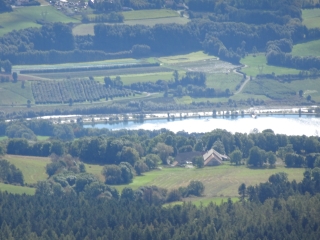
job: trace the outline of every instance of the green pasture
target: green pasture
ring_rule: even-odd
[[[128,11],[122,12],[123,16],[124,16],[125,20],[129,20],[148,19],[162,18],[175,17],[179,17],[179,14],[175,11],[168,9],[162,9],[156,10],[158,9],[154,9],[150,10],[142,10]]]
[[[118,75],[110,76],[111,78],[115,78],[116,76],[120,76],[122,81],[124,84],[125,85],[129,85],[133,83],[140,82],[155,82],[160,79],[160,80],[164,80],[168,81],[172,79],[173,79],[173,71],[169,71],[171,72],[164,72],[146,73],[134,74]],[[100,77],[96,77],[95,80],[99,81],[102,83],[104,83],[104,77],[102,76]],[[185,74],[185,72],[183,71],[179,71],[179,75],[181,76]]]
[[[315,8],[313,9],[303,9],[302,11],[302,15],[303,21],[302,23],[308,28],[315,28],[320,27],[320,10],[319,8]]]
[[[180,17],[162,17],[160,18],[140,19],[125,20],[124,23],[118,23],[116,24],[135,25],[143,25],[152,27],[157,24],[174,24],[172,23],[181,24],[185,24],[189,22],[189,19]],[[73,28],[73,34],[76,35],[94,35],[94,27],[95,23],[91,23],[87,24],[80,24]],[[110,23],[105,23],[108,24]]]
[[[28,100],[34,101],[31,89],[31,85],[30,82],[26,81],[25,83],[25,87],[23,89],[21,86],[21,82],[18,81],[17,83],[9,82],[0,83],[0,105],[9,105],[11,106],[25,104],[26,106]]]
[[[294,45],[292,51],[292,55],[299,56],[304,56],[302,57],[309,56],[313,56],[320,57],[320,40],[316,40],[308,42],[307,42]],[[320,17],[319,20],[320,22]]]
[[[206,83],[207,87],[223,90],[228,89],[232,92],[234,91],[235,93],[236,89],[236,86],[241,83],[241,81],[243,78],[243,76],[239,74],[231,73],[226,73],[228,74],[222,73],[218,73],[216,74],[207,74],[207,81]]]
[[[3,191],[7,191],[9,193],[17,194],[21,194],[34,195],[36,189],[34,188],[19,186],[12,185],[8,184],[0,183],[0,191],[5,192]]]
[[[247,65],[249,67],[242,68],[242,71],[248,75],[248,76],[252,76],[254,77],[260,73],[259,69],[262,65],[262,74],[271,74],[273,71],[276,75],[289,74],[295,74],[299,73],[299,70],[298,70],[291,68],[280,67],[268,65],[265,56],[261,53],[255,57],[252,55],[250,55],[240,60],[241,64]]]
[[[320,101],[320,77],[315,79],[308,79],[291,81],[290,83],[286,82],[282,83],[275,80],[266,79],[250,81],[243,90],[243,94],[244,93],[255,95],[270,95],[278,97],[279,99],[284,98],[293,97],[288,93],[293,92],[298,93],[300,89],[304,92],[303,96],[306,97],[310,95],[314,101]]]
[[[46,157],[21,156],[19,155],[6,155],[5,154],[4,159],[8,160],[11,164],[13,164],[22,171],[24,178],[25,183],[32,184],[32,183],[36,183],[39,181],[45,180],[49,177],[46,173],[45,168],[48,163],[50,163],[50,158]]]
[[[41,25],[36,23],[36,20],[42,20],[44,19],[49,22],[61,22],[66,23],[70,22],[77,23],[80,21],[69,17],[60,12],[51,6],[32,6],[30,7],[25,7],[13,8],[13,12],[0,14],[0,36],[4,34],[14,30],[18,30],[30,27],[40,27]]]
[[[120,191],[125,187],[131,187],[132,189],[136,189],[142,186],[153,185],[168,189],[176,189],[182,186],[187,186],[191,180],[196,180],[202,181],[205,186],[204,196],[208,198],[217,197],[238,197],[238,188],[241,183],[245,183],[247,186],[254,185],[267,181],[270,175],[280,172],[284,172],[288,173],[289,181],[294,179],[298,182],[302,180],[304,169],[300,168],[292,168],[278,167],[274,169],[251,169],[244,166],[230,166],[228,163],[217,167],[207,167],[200,169],[172,168],[164,168],[161,170],[155,170],[144,174],[144,176],[136,176],[131,184],[115,186]]]
[[[158,60],[162,63],[167,64],[172,64],[188,62],[192,62],[205,60],[210,59],[218,59],[215,57],[207,54],[202,51],[196,51],[198,52],[194,52],[186,54],[176,55],[160,57]]]

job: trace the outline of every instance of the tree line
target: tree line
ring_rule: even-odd
[[[288,182],[284,174],[270,176],[269,181],[258,186],[239,186],[240,202],[234,204],[230,199],[218,206],[212,203],[206,206],[202,205],[198,207],[190,203],[162,207],[160,199],[162,195],[161,191],[155,187],[145,187],[135,192],[129,188],[123,189],[121,196],[110,188],[103,193],[104,186],[97,183],[91,183],[84,193],[77,195],[71,191],[61,195],[57,188],[51,192],[46,191],[48,185],[43,184],[42,191],[37,191],[36,196],[20,195],[15,195],[4,192],[0,192],[1,226],[0,236],[4,239],[49,239],[157,239],[208,239],[217,238],[280,239],[292,238],[305,239],[317,239],[319,235],[319,211],[320,201],[318,192],[298,191],[300,184]],[[306,189],[315,184],[316,178],[306,174],[302,184]],[[102,193],[99,197],[93,193]],[[89,197],[89,192],[95,197]],[[250,193],[258,191],[256,195]]]

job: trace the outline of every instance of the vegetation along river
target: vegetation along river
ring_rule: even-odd
[[[233,118],[224,118],[220,117],[216,118],[205,117],[199,118],[193,118],[185,119],[175,118],[175,120],[162,119],[150,120],[146,120],[142,122],[136,122],[132,121],[115,123],[114,124],[102,123],[91,125],[84,125],[85,127],[106,128],[114,130],[125,129],[133,129],[156,130],[164,128],[168,129],[174,132],[183,131],[190,132],[209,132],[217,128],[224,129],[233,133],[238,132],[245,133],[249,133],[256,130],[261,131],[265,129],[272,129],[277,134],[315,136],[320,134],[320,118],[308,115],[309,116],[303,115],[300,117],[297,115],[275,115],[271,116],[263,116],[255,118],[248,116]]]

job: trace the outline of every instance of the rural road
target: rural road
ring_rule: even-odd
[[[240,93],[248,82],[250,81],[250,76],[246,76],[246,80],[244,81],[240,87],[234,94],[235,95]],[[243,76],[241,73],[237,72],[237,70],[235,69],[232,71],[236,74]],[[247,65],[243,65],[245,66],[241,67],[241,69],[248,67]]]

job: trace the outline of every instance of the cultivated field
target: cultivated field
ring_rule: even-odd
[[[316,40],[312,41],[299,44],[294,45],[292,52],[292,55],[299,56],[315,56],[320,57],[320,40]],[[319,20],[320,22],[320,17]]]
[[[306,9],[302,10],[302,12],[303,24],[307,26],[309,28],[313,28],[320,27],[320,9],[318,8],[314,8],[316,9]]]
[[[280,67],[268,65],[265,57],[263,53],[261,53],[255,57],[252,56],[254,55],[250,55],[246,57],[240,61],[242,64],[249,66],[241,70],[249,76],[253,76],[254,77],[260,73],[259,67],[263,66],[262,67],[262,69],[261,73],[264,74],[271,74],[273,71],[276,75],[289,74],[295,74],[299,73],[299,70],[298,70],[291,68]]]
[[[36,20],[42,20],[44,19],[49,22],[61,22],[66,23],[70,22],[77,23],[80,21],[69,17],[60,12],[51,6],[33,6],[31,7],[25,7],[13,8],[13,12],[0,14],[0,36],[13,30],[18,30],[30,27],[41,27],[41,25],[36,23]]]
[[[230,73],[223,73],[211,74],[207,74],[207,81],[206,83],[207,87],[216,88],[214,89],[219,89],[223,90],[228,89],[232,92],[235,92],[236,90],[236,86],[240,83],[243,78],[243,76],[239,74],[236,74],[232,72]]]
[[[184,54],[168,56],[161,57],[158,59],[161,63],[166,64],[173,64],[184,63],[200,61],[209,60],[217,60],[217,57],[213,56],[207,54],[202,51],[196,51],[198,52],[193,52]]]

